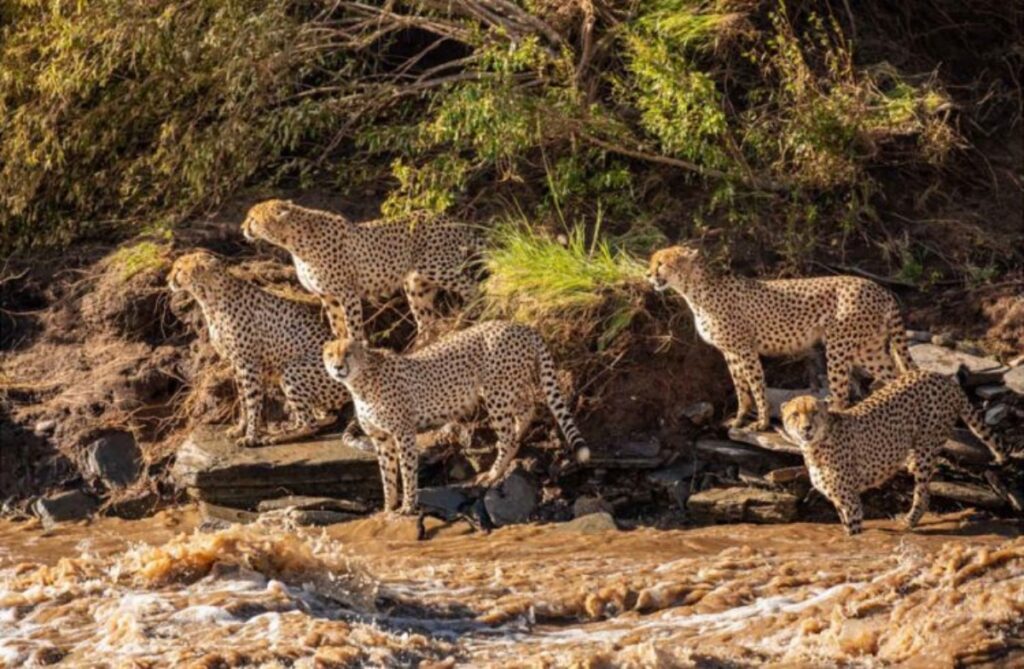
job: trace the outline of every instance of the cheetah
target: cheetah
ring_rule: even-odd
[[[990,448],[997,464],[1003,464],[1008,456],[972,406],[956,380],[935,372],[912,370],[886,385],[852,408],[844,410],[830,410],[827,402],[811,396],[796,397],[782,405],[784,432],[802,450],[813,486],[834,504],[848,533],[852,535],[860,533],[863,516],[860,493],[884,483],[903,467],[909,470],[915,482],[912,506],[905,519],[907,528],[913,528],[927,510],[929,502],[928,484],[934,472],[936,457],[958,417]]]
[[[340,215],[299,206],[287,200],[271,199],[257,204],[249,210],[241,228],[249,241],[260,239],[282,248],[291,254],[300,283],[312,293],[321,297],[336,337],[365,339],[361,300],[387,296],[403,288],[419,334],[428,333],[419,343],[430,340],[437,317],[435,306],[438,289],[445,289],[457,294],[467,305],[477,291],[477,281],[468,270],[483,245],[472,227],[426,212],[417,212],[396,221],[375,221],[357,224]]]
[[[590,457],[560,390],[552,357],[539,333],[527,326],[506,321],[486,321],[446,336],[408,355],[372,348],[360,340],[334,340],[324,345],[323,362],[330,376],[345,385],[351,393],[359,423],[376,445],[384,488],[384,510],[391,513],[398,504],[398,478],[400,469],[404,495],[399,513],[414,513],[418,502],[416,432],[469,416],[482,404],[497,435],[497,457],[490,470],[478,481],[484,485],[495,485],[505,478],[524,434],[533,419],[538,388],[542,388],[547,403],[578,461],[584,462]]]
[[[168,281],[171,291],[185,291],[194,297],[201,309],[209,331],[211,343],[220,356],[231,363],[244,403],[239,424],[228,433],[241,446],[254,446],[264,443],[277,443],[311,434],[324,425],[317,419],[316,412],[340,409],[348,400],[348,392],[327,376],[320,358],[322,344],[330,339],[331,333],[316,307],[275,295],[230,274],[225,263],[209,253],[198,251],[179,257],[170,270]],[[294,428],[268,438],[263,438],[263,400],[266,380],[278,377]]]
[[[691,246],[678,246],[657,251],[651,256],[648,280],[658,292],[672,288],[684,297],[694,315],[696,329],[700,337],[723,353],[737,393],[738,409],[732,427],[742,427],[753,400],[757,415],[756,430],[767,430],[770,422],[761,356],[783,356],[806,352],[819,342],[825,345],[829,389],[834,407],[842,408],[848,405],[851,384],[850,373],[856,365],[882,384],[915,367],[909,352],[899,306],[891,293],[874,283],[851,275],[783,280],[761,280],[742,278],[714,271],[700,250]]]

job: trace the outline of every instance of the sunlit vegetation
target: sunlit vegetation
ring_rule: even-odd
[[[1010,114],[1021,94],[1006,82],[1021,54],[998,46],[1013,37],[1014,13],[984,2],[992,63],[989,82],[957,83],[960,101],[929,58],[912,58],[897,38],[931,34],[912,20],[951,31],[970,29],[952,3],[932,0],[902,24],[871,24],[876,36],[869,51],[857,39],[869,27],[835,3],[788,0],[675,0],[597,1],[424,0],[389,3],[210,0],[179,2],[0,0],[0,248],[6,252],[60,246],[87,237],[116,238],[155,228],[171,230],[252,187],[326,188],[374,200],[388,216],[420,208],[464,214],[482,222],[515,214],[526,221],[497,231],[491,295],[504,307],[520,312],[550,300],[552,309],[576,308],[633,270],[616,248],[643,255],[654,245],[716,227],[725,245],[749,240],[795,267],[821,251],[842,254],[851,240],[879,247],[889,273],[911,281],[920,274],[905,261],[924,225],[900,233],[878,226],[889,182],[911,174],[922,191],[919,207],[965,172],[971,132],[1000,133],[1020,122]],[[953,271],[1008,262],[1005,244],[943,260]]]

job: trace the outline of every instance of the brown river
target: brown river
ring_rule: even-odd
[[[730,525],[666,531],[647,528],[587,533],[556,525],[516,526],[481,536],[460,525],[427,524],[431,539],[416,542],[415,521],[375,517],[323,529],[293,528],[286,517],[200,533],[197,509],[183,506],[137,522],[109,518],[47,532],[35,523],[0,522],[0,666],[169,667],[477,667],[953,667],[957,666],[1024,667],[1024,541],[1019,523],[983,521],[969,513],[926,517],[919,531],[906,534],[892,521],[868,521],[864,534],[848,539],[837,524]]]

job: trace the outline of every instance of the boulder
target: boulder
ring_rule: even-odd
[[[710,402],[704,401],[700,401],[685,407],[681,412],[681,416],[687,418],[690,422],[696,426],[702,426],[708,424],[712,419],[714,415],[714,407]]]
[[[797,455],[801,455],[800,447],[794,444],[779,431],[763,432],[743,429],[731,428],[728,432],[729,438],[735,441],[752,445],[766,450]]]
[[[1004,374],[1002,381],[1005,386],[1010,390],[1019,395],[1024,395],[1024,364],[1018,364]]]
[[[1007,386],[1003,384],[986,384],[978,387],[974,389],[974,394],[981,399],[986,400],[991,400],[1000,397],[1010,391]]]
[[[343,444],[341,434],[324,435],[301,442],[251,448],[240,448],[225,434],[226,426],[201,426],[195,429],[179,450],[171,473],[178,485],[187,490],[190,496],[215,505],[255,509],[261,501],[291,495],[329,497],[355,501],[375,509],[383,497],[376,455]]]
[[[483,497],[486,510],[496,526],[502,526],[527,522],[538,504],[539,498],[539,492],[537,484],[530,478],[521,472],[516,471],[511,474],[498,486],[490,488]]]
[[[928,331],[914,330],[906,330],[906,336],[909,342],[924,343],[930,342],[932,338],[932,334]]]
[[[932,345],[948,348],[952,348],[956,342],[955,338],[949,333],[939,333],[932,336],[930,340]]]
[[[122,488],[130,485],[138,479],[142,471],[143,463],[143,455],[133,435],[126,431],[113,431],[104,434],[89,444],[86,449],[85,473],[89,476],[98,478],[110,488]]]
[[[1006,500],[998,494],[987,488],[967,483],[940,481],[930,481],[928,485],[928,491],[932,496],[944,498],[982,508],[997,510],[1002,509],[1006,504]]]
[[[576,499],[573,505],[573,517],[578,518],[600,512],[611,513],[615,510],[609,501],[596,496],[583,496]]]
[[[797,497],[787,493],[748,488],[714,488],[691,495],[687,503],[687,508],[697,521],[708,522],[788,523],[793,521],[797,514]]]
[[[998,403],[987,409],[984,415],[984,420],[987,426],[995,426],[1001,423],[1009,414],[1010,409],[1008,405],[1002,403]]]
[[[160,500],[157,493],[147,488],[125,496],[120,496],[112,500],[104,509],[105,514],[132,520],[147,517],[155,510]]]
[[[463,490],[449,486],[421,488],[419,492],[419,507],[432,515],[436,515],[448,520],[453,520],[465,512],[472,500]]]
[[[264,500],[258,503],[257,510],[261,512],[266,512],[284,509],[293,509],[301,511],[330,511],[351,514],[367,514],[373,512],[369,506],[361,502],[337,498],[312,496],[290,495],[280,498]]]
[[[981,357],[931,344],[920,344],[910,348],[911,357],[920,368],[944,374],[950,376],[956,376],[958,371],[963,366],[965,373],[964,384],[971,387],[1002,382],[1004,374],[1010,369],[994,359]]]
[[[763,478],[768,482],[775,485],[780,485],[789,483],[800,480],[809,480],[809,472],[805,466],[795,466],[775,469],[769,472]]]
[[[554,527],[555,531],[564,532],[576,532],[584,534],[596,534],[611,531],[617,531],[618,528],[612,515],[606,512],[596,512],[576,518],[574,520],[559,524]]]
[[[35,515],[39,517],[46,528],[51,528],[60,522],[81,520],[89,517],[97,510],[97,501],[91,496],[80,490],[72,490],[37,499],[32,508]]]
[[[670,466],[650,472],[647,476],[647,480],[652,484],[666,490],[671,498],[681,510],[685,510],[686,499],[689,495],[690,485],[693,477],[701,468],[699,462],[687,461],[689,462],[678,462]]]
[[[757,447],[735,441],[704,438],[696,440],[695,447],[698,457],[704,460],[709,461],[730,464],[736,464],[751,470],[760,470],[768,468],[776,468],[794,464],[795,458],[787,454],[768,452]]]

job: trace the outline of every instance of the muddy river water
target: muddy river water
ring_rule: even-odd
[[[416,542],[415,522],[377,516],[325,529],[295,528],[284,517],[212,531],[199,531],[197,510],[183,506],[140,521],[104,519],[47,532],[33,522],[0,524],[0,666],[216,667],[453,666],[623,667],[1024,666],[1024,541],[1018,524],[982,520],[969,513],[927,517],[917,533],[905,533],[892,521],[869,521],[864,535],[848,539],[836,524],[734,525],[688,529],[582,532],[555,525],[513,526],[484,537],[461,525],[428,525],[430,540]]]

